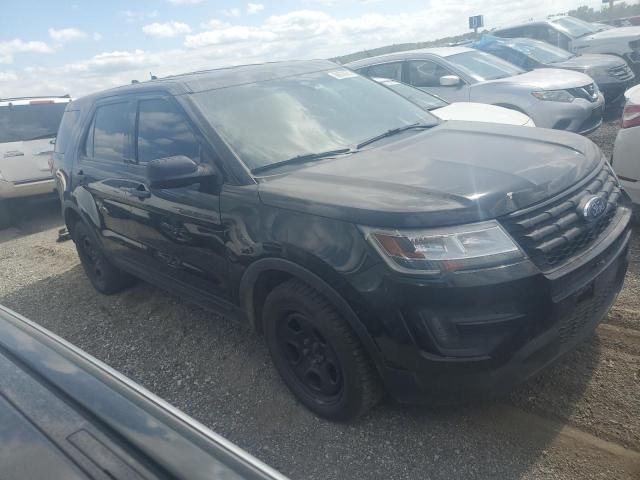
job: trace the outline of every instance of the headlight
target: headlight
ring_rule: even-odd
[[[532,95],[540,100],[545,101],[549,101],[571,103],[576,98],[566,90],[550,90],[548,91],[538,91],[532,92]]]
[[[523,253],[496,221],[489,221],[481,223],[436,229],[414,230],[390,230],[362,227],[366,237],[374,246],[390,266],[396,270],[407,273],[437,274],[462,270],[493,266],[512,262],[524,258]]]

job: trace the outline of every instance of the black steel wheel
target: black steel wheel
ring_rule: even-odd
[[[323,296],[306,284],[296,279],[292,279],[276,287],[267,297],[263,310],[263,317],[266,340],[274,363],[284,381],[297,398],[309,409],[322,416],[333,420],[344,421],[358,417],[378,403],[382,396],[382,389],[376,372],[356,335],[332,304]]]
[[[99,292],[106,294],[112,294],[123,290],[132,285],[134,281],[133,277],[113,266],[105,256],[86,225],[82,222],[78,222],[73,226],[72,235],[73,239],[84,270],[92,284]]]

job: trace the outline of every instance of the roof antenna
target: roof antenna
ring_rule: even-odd
[[[157,78],[158,77],[154,75],[150,72],[149,71],[150,75],[150,79],[152,80],[156,80]]]

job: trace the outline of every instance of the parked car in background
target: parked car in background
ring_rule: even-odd
[[[420,106],[442,120],[476,121],[535,127],[533,120],[523,113],[497,106],[479,103],[463,102],[449,103],[433,94],[409,85],[390,79],[378,78],[373,79]]]
[[[68,95],[61,97],[36,97],[0,99],[0,228],[6,228],[11,222],[10,201],[17,198],[50,196],[54,194],[55,185],[49,164],[54,147],[53,143],[65,108],[71,100]]]
[[[615,170],[624,188],[629,194],[635,204],[640,205],[640,85],[629,90],[625,95],[626,103],[623,111],[621,128],[618,133],[615,141],[612,162]]]
[[[627,267],[630,203],[598,147],[587,138],[561,131],[477,122],[444,122],[387,88],[326,60],[241,66],[182,75],[121,87],[79,99],[68,106],[58,138],[68,138],[54,156],[56,178],[63,179],[62,212],[89,280],[100,293],[114,293],[130,286],[132,277],[140,277],[245,323],[249,328],[263,333],[277,371],[299,401],[318,414],[338,421],[361,415],[380,401],[385,390],[400,402],[461,402],[499,394],[543,368],[592,334],[620,290]]]
[[[618,18],[610,20],[602,20],[607,24],[615,27],[634,26],[640,26],[640,16],[632,16],[630,17]]]
[[[389,78],[423,89],[450,102],[471,102],[491,104],[522,112],[531,118],[536,126],[587,134],[597,129],[602,124],[604,98],[591,78],[582,73],[556,69],[533,70],[529,72],[490,54],[466,47],[442,47],[393,53],[364,59],[344,65],[366,76]]]
[[[106,479],[113,480],[188,479],[287,480],[283,476],[220,436],[118,372],[42,327],[0,305],[0,457],[0,470],[4,479]]]
[[[501,38],[485,34],[479,41],[473,43],[469,46],[499,57],[528,71],[543,68],[567,69],[581,72],[593,78],[605,98],[606,105],[618,105],[620,101],[624,99],[624,92],[636,83],[636,78],[633,72],[624,59],[614,55],[592,54],[579,55],[562,49],[545,42],[528,38]]]
[[[599,27],[571,16],[564,16],[546,20],[533,22],[497,29],[490,32],[495,36],[512,38],[527,37],[543,41],[575,53],[588,53],[611,54],[619,56],[625,59],[636,75],[640,75],[640,27],[636,26],[613,28]]]

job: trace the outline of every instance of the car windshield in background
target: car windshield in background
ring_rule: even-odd
[[[441,99],[424,91],[396,81],[391,80],[387,80],[382,83],[400,95],[427,110],[431,110],[441,108],[446,106],[449,104]]]
[[[0,143],[5,143],[55,137],[63,114],[68,103],[51,103],[49,104],[11,105],[0,107]]]
[[[521,40],[516,40],[508,44],[509,47],[543,64],[549,64],[563,62],[576,56],[572,53],[544,42]]]
[[[299,156],[348,148],[389,130],[417,123],[437,125],[437,119],[416,105],[376,83],[345,69],[337,69],[196,93],[192,97],[204,115],[245,164],[252,169],[284,161]]]
[[[553,24],[559,27],[572,37],[577,38],[590,34],[599,32],[599,30],[589,23],[572,17],[562,17],[557,19],[551,20]]]
[[[484,81],[505,78],[525,73],[525,71],[514,65],[489,54],[478,51],[471,51],[448,56],[446,60],[457,67],[469,76],[478,81]]]

